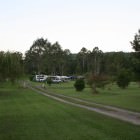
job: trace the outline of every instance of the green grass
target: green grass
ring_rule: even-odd
[[[44,96],[27,89],[20,88],[16,87],[8,86],[5,88],[4,86],[0,88],[0,140],[140,140],[140,126],[131,125],[131,124],[121,121],[86,110],[74,107],[55,101]]]
[[[75,91],[74,87],[73,86],[74,83],[72,82],[68,82],[70,83],[53,84],[53,85],[49,87],[47,86],[48,89],[57,93],[66,95],[91,101],[95,101],[94,102],[103,104],[110,105],[135,111],[140,112],[140,89],[139,85],[135,83],[131,83],[131,84],[128,88],[124,89],[121,89],[114,84],[115,85],[108,85],[107,88],[103,89],[98,89],[99,93],[97,94],[93,94],[91,89],[88,87],[83,90],[85,91],[79,92]]]

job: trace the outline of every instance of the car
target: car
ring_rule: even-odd
[[[53,79],[52,82],[55,83],[59,83],[63,81],[59,79],[58,79]]]

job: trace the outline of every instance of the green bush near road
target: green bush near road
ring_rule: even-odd
[[[74,86],[77,92],[78,91],[82,91],[85,87],[85,83],[83,79],[77,79],[74,84]]]

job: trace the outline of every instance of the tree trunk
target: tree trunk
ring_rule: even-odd
[[[97,94],[98,92],[96,89],[96,85],[94,84],[92,84],[92,87],[93,93]]]

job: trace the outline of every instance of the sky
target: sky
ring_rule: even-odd
[[[47,39],[52,43],[58,41],[62,48],[63,49],[69,49],[73,53],[77,53],[84,47],[92,51],[93,47],[97,47],[104,52],[116,51],[121,51],[128,52],[133,51],[130,42],[134,39],[134,35],[137,33],[140,28],[140,0],[0,0],[0,51],[18,51],[24,53],[29,50],[34,41],[38,38],[42,38]]]

